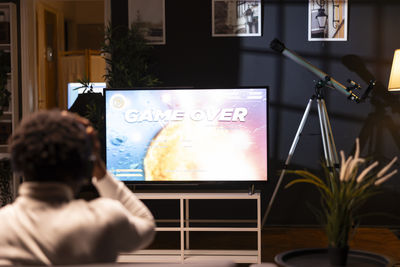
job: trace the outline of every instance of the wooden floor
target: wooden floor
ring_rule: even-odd
[[[327,247],[327,240],[322,230],[315,228],[287,228],[272,227],[263,229],[262,234],[262,262],[274,262],[275,255],[289,250],[309,248],[323,248]],[[354,250],[361,250],[375,253],[387,256],[389,258],[395,263],[395,266],[400,266],[400,241],[394,233],[393,231],[385,228],[359,228],[354,237],[350,242],[350,248]]]
[[[280,253],[296,249],[315,248],[327,248],[327,240],[322,230],[318,228],[302,227],[267,227],[262,230],[262,262],[275,262],[274,257]],[[400,266],[400,241],[394,232],[386,228],[358,228],[349,245],[351,250],[360,250],[386,256],[392,262],[397,264],[392,266]],[[191,249],[234,249],[244,250],[249,249],[254,250],[257,246],[257,237],[255,233],[241,232],[236,233],[220,232],[191,232]],[[153,249],[162,249],[179,248],[179,233],[163,232],[157,232],[155,242],[149,247]],[[248,267],[250,264],[239,264],[239,267]]]

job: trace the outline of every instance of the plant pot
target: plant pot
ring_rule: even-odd
[[[328,247],[328,253],[329,261],[332,266],[345,266],[347,262],[348,253],[349,251],[349,247],[347,246],[343,247]]]

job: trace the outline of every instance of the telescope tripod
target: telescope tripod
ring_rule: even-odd
[[[298,142],[309,114],[310,109],[313,102],[315,99],[317,102],[318,112],[323,148],[325,161],[328,169],[339,168],[339,161],[329,119],[328,114],[326,107],[324,98],[321,92],[323,86],[320,81],[316,86],[316,92],[310,99],[307,105],[297,131],[290,149],[282,171],[279,178],[274,190],[266,211],[262,221],[262,226],[264,225],[267,218],[271,209],[273,203],[275,199],[280,186],[289,164],[293,156]]]

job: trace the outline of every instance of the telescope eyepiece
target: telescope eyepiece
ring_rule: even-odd
[[[270,48],[275,51],[281,53],[285,50],[285,45],[279,40],[275,38],[270,44]]]

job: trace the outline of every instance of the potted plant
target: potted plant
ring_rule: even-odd
[[[95,129],[97,130],[101,145],[104,145],[104,99],[101,93],[97,93],[93,91],[93,85],[86,76],[84,78],[76,80],[81,85],[72,90],[77,90],[83,88],[83,92],[79,94],[77,98],[73,104],[69,109],[69,111],[74,112],[84,117],[90,121]]]
[[[153,47],[148,44],[140,27],[131,27],[119,26],[112,28],[110,24],[106,29],[105,36],[105,41],[103,45],[102,50],[104,56],[107,64],[107,68],[105,78],[108,88],[122,88],[145,87],[155,86],[160,84],[159,80],[152,74],[150,66],[151,58],[151,51]],[[89,79],[86,77],[77,81],[82,85],[74,89],[84,88],[83,93],[80,94],[69,110],[78,114],[88,119],[93,125],[99,133],[100,142],[103,148],[105,147],[104,132],[104,99],[101,93],[96,93],[91,90],[92,85]]]
[[[148,44],[143,34],[143,32],[139,26],[133,26],[129,28],[121,25],[113,28],[109,25],[106,29],[105,36],[105,42],[102,48],[107,65],[107,71],[105,76],[108,88],[123,88],[144,87],[157,86],[160,82],[154,75],[151,70],[151,52],[153,48],[152,46]]]
[[[341,163],[339,171],[335,169],[328,169],[323,163],[324,175],[323,179],[310,172],[301,170],[289,171],[299,176],[287,184],[286,188],[298,183],[308,183],[314,185],[318,190],[320,194],[321,204],[321,210],[315,209],[315,212],[327,236],[328,242],[328,252],[330,259],[332,265],[345,265],[347,258],[349,237],[358,225],[361,215],[358,211],[368,199],[380,192],[379,186],[384,182],[397,173],[397,169],[387,173],[397,159],[397,156],[388,164],[379,171],[373,171],[380,164],[376,161],[362,169],[367,161],[359,156],[360,151],[358,138],[356,141],[356,148],[354,156],[350,156],[346,159],[343,151],[340,152],[341,158]]]
[[[11,94],[6,87],[8,79],[8,74],[11,70],[10,63],[10,55],[4,51],[0,50],[0,116],[3,115],[4,110],[6,110],[9,105]]]

